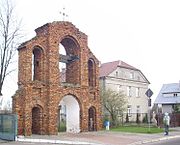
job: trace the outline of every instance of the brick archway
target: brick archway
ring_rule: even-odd
[[[80,131],[80,106],[77,100],[74,96],[70,95],[65,95],[67,96],[64,96],[61,100],[59,105],[61,106],[60,109],[60,114],[59,119],[60,119],[59,123],[61,124],[62,121],[64,121],[63,123],[65,124],[66,128],[66,132],[75,133],[81,132]]]
[[[36,106],[32,108],[32,124],[31,131],[32,129],[32,134],[41,134],[42,132],[42,108],[40,106]]]
[[[97,130],[96,125],[96,111],[95,106],[94,108],[93,106],[89,108],[88,113],[88,130],[91,131],[96,131]]]
[[[95,106],[95,110],[91,109],[89,111],[91,116],[101,116],[101,106],[99,94],[99,83],[98,79],[99,73],[99,61],[91,51],[88,46],[88,38],[86,34],[82,32],[71,23],[69,22],[51,22],[53,23],[48,23],[36,29],[36,36],[30,40],[23,43],[18,48],[19,65],[18,72],[18,89],[13,97],[13,112],[18,115],[18,134],[31,135],[32,133],[53,135],[58,133],[57,123],[58,125],[58,106],[61,100],[68,94],[72,94],[76,95],[69,100],[74,100],[74,103],[79,105],[80,111],[76,111],[80,114],[78,116],[79,122],[75,132],[84,131],[88,131],[88,106]],[[62,81],[62,74],[59,68],[59,62],[63,60],[66,64],[66,82]],[[102,122],[101,118],[93,118],[95,122],[93,130],[100,130],[102,126]],[[60,46],[61,43],[66,51],[65,55],[59,54]],[[39,106],[32,108],[33,104],[37,104],[37,102],[41,102]],[[74,130],[70,125],[66,127],[70,130]],[[75,113],[70,113],[71,119]]]

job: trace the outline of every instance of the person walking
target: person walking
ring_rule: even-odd
[[[164,129],[165,133],[164,131],[164,135],[168,135],[169,133],[170,117],[169,114],[166,112],[164,115],[163,119]]]

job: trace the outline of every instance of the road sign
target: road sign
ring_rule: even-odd
[[[152,90],[150,89],[148,89],[145,94],[148,95],[146,96],[150,98],[153,94]]]

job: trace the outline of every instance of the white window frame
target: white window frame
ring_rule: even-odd
[[[136,89],[135,93],[136,97],[140,97],[140,88],[136,88],[135,91]]]
[[[127,96],[130,97],[132,96],[132,87],[131,86],[127,86]]]
[[[131,116],[132,110],[131,106],[132,107],[131,105],[128,105],[127,110],[128,116]]]
[[[134,72],[130,72],[130,79],[134,79]]]

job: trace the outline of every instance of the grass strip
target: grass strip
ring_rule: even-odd
[[[148,127],[134,126],[119,126],[121,127],[111,128],[110,131],[124,132],[135,133],[143,133],[147,134],[162,133],[164,131],[163,128],[151,127],[150,128]]]

